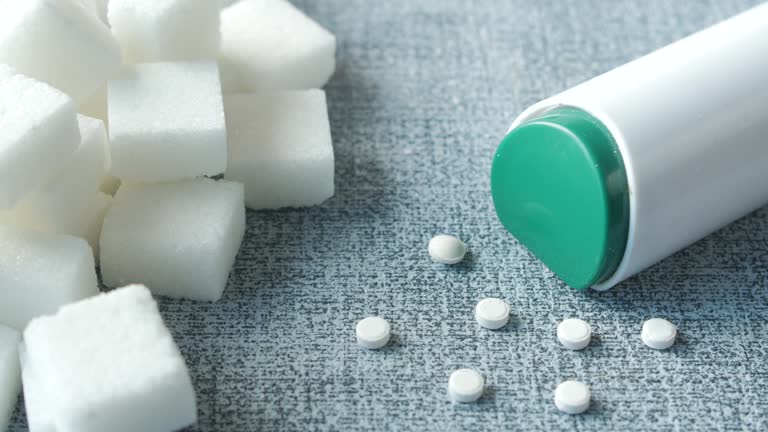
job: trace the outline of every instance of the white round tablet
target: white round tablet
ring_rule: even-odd
[[[448,390],[450,398],[457,402],[467,403],[476,401],[482,396],[485,385],[484,377],[478,372],[472,369],[460,369],[455,371],[450,375],[448,385]]]
[[[368,317],[358,322],[356,328],[356,333],[358,344],[363,347],[369,349],[377,349],[386,345],[390,339],[391,331],[389,323],[385,319],[378,317]]]
[[[498,329],[506,325],[509,320],[510,309],[507,303],[500,299],[494,298],[487,298],[477,303],[475,310],[475,320],[483,327],[489,329]]]
[[[573,318],[564,320],[558,325],[557,334],[558,339],[563,346],[570,350],[580,350],[584,348],[590,343],[592,331],[588,323],[580,319]]]
[[[642,328],[641,337],[644,344],[653,349],[662,350],[670,348],[675,342],[677,334],[677,329],[675,325],[664,319],[656,318],[645,321]]]
[[[455,264],[461,262],[465,256],[466,248],[463,242],[454,236],[446,235],[437,235],[430,240],[428,247],[428,251],[433,261],[444,264]]]
[[[588,409],[590,404],[591,394],[589,387],[580,381],[570,380],[562,383],[558,385],[555,391],[554,402],[558,410],[570,414],[579,414],[584,412]]]

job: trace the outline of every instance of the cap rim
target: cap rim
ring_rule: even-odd
[[[497,214],[502,223],[513,235],[567,284],[575,289],[585,289],[609,278],[617,269],[623,257],[629,232],[629,193],[626,173],[619,149],[612,135],[600,121],[583,110],[570,107],[560,107],[523,123],[508,133],[499,146],[492,165],[491,178],[492,195]]]

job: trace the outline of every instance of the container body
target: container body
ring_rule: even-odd
[[[589,113],[605,125],[615,140],[624,162],[629,192],[629,227],[625,253],[613,276],[591,287],[600,290],[607,289],[737,219],[768,203],[768,2],[534,105],[516,119],[512,128],[560,107],[574,107]]]

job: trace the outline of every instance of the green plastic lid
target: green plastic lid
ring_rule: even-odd
[[[615,273],[623,257],[628,236],[629,214],[629,195],[623,161],[618,148],[610,132],[599,120],[579,109],[565,107],[554,110],[524,123],[513,130],[503,139],[494,158],[491,175],[492,194],[497,214],[503,224],[512,234],[566,283],[575,289],[584,289],[605,280]]]

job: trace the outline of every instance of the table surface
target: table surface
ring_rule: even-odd
[[[322,206],[308,209],[248,213],[247,235],[223,299],[216,304],[160,299],[162,312],[188,362],[199,399],[199,431],[312,430],[582,430],[767,430],[768,418],[768,209],[763,209],[723,229],[606,293],[569,290],[505,231],[495,217],[489,191],[489,166],[495,147],[515,115],[530,104],[757,4],[757,0],[637,1],[303,0],[295,3],[338,36],[338,70],[327,89],[336,156],[336,196]],[[448,374],[460,367],[473,367],[484,374],[490,387],[478,404],[454,405],[446,399]],[[591,385],[594,405],[584,416],[559,414],[551,401],[556,384],[573,377]],[[392,344],[379,351],[364,351],[355,344],[355,321],[372,314],[388,318],[395,334]],[[432,264],[426,252],[427,241],[436,233],[452,233],[465,240],[471,252],[465,263],[452,267]],[[512,325],[495,332],[479,329],[473,319],[473,305],[487,295],[507,299],[513,311]],[[667,352],[646,349],[638,339],[643,319],[665,316],[681,328],[677,345]],[[555,338],[556,323],[570,316],[588,320],[596,331],[592,344],[583,352],[564,351]],[[9,430],[26,431],[21,404]]]

